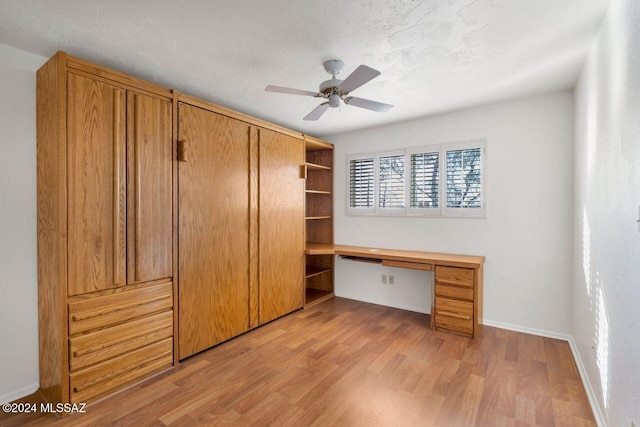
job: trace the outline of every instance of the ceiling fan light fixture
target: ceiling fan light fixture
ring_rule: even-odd
[[[330,107],[334,108],[339,107],[341,98],[338,94],[333,94],[329,96],[329,103]]]

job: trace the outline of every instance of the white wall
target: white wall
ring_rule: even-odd
[[[573,313],[572,326],[576,347],[605,422],[611,426],[630,426],[632,421],[640,427],[640,228],[636,221],[640,216],[640,5],[637,0],[614,0],[590,53],[576,88],[575,205]]]
[[[4,45],[0,45],[0,158],[2,162],[0,169],[0,269],[2,276],[0,293],[0,404],[31,393],[37,389],[39,381],[38,368],[37,283],[36,232],[36,162],[35,71],[45,62],[45,58],[15,49]]]
[[[327,139],[335,143],[335,243],[388,248],[421,250],[486,256],[484,284],[484,323],[555,336],[566,336],[570,330],[570,293],[572,277],[573,92],[566,91],[474,108],[356,132],[331,136]],[[350,154],[479,138],[487,138],[487,219],[367,217],[345,216],[347,171],[346,155]],[[382,267],[338,260],[336,268],[336,295],[418,311],[427,311],[430,288],[425,285],[427,274],[418,272],[406,273],[396,280],[397,284],[383,293],[379,284]]]

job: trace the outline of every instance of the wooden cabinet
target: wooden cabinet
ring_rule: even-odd
[[[333,145],[305,135],[305,147],[306,155],[305,220],[306,244],[333,244]],[[332,254],[320,254],[316,255],[306,255],[305,280],[305,305],[318,303],[332,297],[334,293],[334,258]]]
[[[179,178],[179,358],[185,358],[303,306],[304,248],[304,181],[301,172],[304,161],[304,147],[301,135],[240,115],[224,108],[179,94],[178,121],[178,135],[185,161],[178,162]]]
[[[68,186],[68,295],[72,296],[119,287],[126,285],[126,139],[125,134],[126,90],[68,70],[67,75],[67,124]]]
[[[38,187],[38,245],[40,372],[42,396],[53,402],[83,401],[94,398],[173,364],[173,184],[172,95],[171,91],[66,55],[59,52],[37,72]]]
[[[478,321],[481,317],[481,303],[482,268],[468,268],[440,265],[436,265],[434,289],[435,296],[432,314],[432,323],[435,329],[473,337],[477,336],[479,325]]]
[[[301,168],[304,162],[304,145],[302,140],[265,129],[259,129],[259,303],[259,323],[263,324],[304,306],[304,220],[302,214],[304,210],[304,180],[301,174]]]
[[[188,161],[179,163],[179,277],[180,359],[184,358],[224,341],[249,329],[249,268],[250,256],[249,225],[250,221],[249,188],[251,176],[250,153],[250,126],[241,121],[184,103],[179,103],[179,138],[188,149]]]
[[[168,100],[128,90],[127,97],[127,168],[128,182],[127,193],[128,217],[127,224],[128,284],[152,281],[172,276],[173,227],[172,222],[173,195],[172,188],[172,161],[173,155],[172,132],[172,103]]]

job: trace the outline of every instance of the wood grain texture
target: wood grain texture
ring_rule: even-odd
[[[225,107],[190,96],[182,93],[178,93],[178,101],[209,111],[246,123],[246,124],[269,130],[298,139],[303,140],[304,136],[300,133],[265,121],[230,109]]]
[[[126,109],[124,91],[120,88],[68,72],[67,95],[68,211],[68,295],[72,296],[126,285],[126,199],[125,186],[126,176],[125,115]]]
[[[568,344],[562,341],[485,326],[477,340],[429,330],[427,315],[339,298],[335,298],[302,311],[298,311],[186,360],[177,368],[88,407],[86,414],[73,414],[61,420],[52,414],[0,414],[0,425],[58,426],[77,425],[198,425],[351,426],[356,425],[379,426],[596,426],[590,407]]]
[[[260,300],[259,319],[262,324],[302,307],[304,302],[304,181],[300,174],[300,166],[304,161],[304,145],[301,140],[265,129],[259,129],[259,183],[260,187],[259,202],[259,272]]]
[[[249,236],[249,256],[250,260],[249,273],[249,301],[250,329],[259,325],[259,265],[260,261],[259,256],[259,195],[260,191],[259,184],[259,151],[258,147],[259,141],[258,128],[252,126],[250,130],[250,173],[249,196],[250,201]]]
[[[173,311],[170,310],[140,318],[114,326],[69,338],[70,355],[70,370],[74,371],[137,349],[153,343],[173,336]]]
[[[172,168],[171,101],[129,91],[127,95],[127,112],[128,224],[127,228],[128,238],[127,250],[128,254],[128,284],[172,277],[172,195]]]
[[[65,54],[65,64],[67,68],[75,70],[78,73],[82,73],[107,82],[112,82],[117,85],[129,89],[135,89],[138,91],[143,91],[170,99],[172,96],[171,90],[148,82],[120,72],[86,61],[82,59]]]
[[[76,372],[70,374],[71,402],[85,402],[90,399],[94,398],[149,374],[171,366],[173,362],[173,342],[171,337],[158,342],[110,359]]]
[[[66,115],[65,102],[66,72],[64,66],[66,54],[60,53],[53,57],[38,70],[36,78],[37,102],[36,106],[37,126],[37,224],[39,356],[40,392],[47,401],[64,401],[68,399],[68,353],[66,339],[67,317],[66,309],[67,281],[67,257],[66,238],[67,216],[66,167]]]
[[[68,305],[69,315],[69,332],[71,336],[92,330],[109,326],[160,311],[173,308],[172,291],[172,282],[166,282],[156,285],[145,285],[128,288],[123,292],[119,292],[86,298],[71,300]]]
[[[392,249],[372,248],[343,245],[333,245],[335,254],[342,255],[363,256],[378,259],[384,259],[401,261],[425,263],[457,267],[475,268],[484,263],[484,256],[459,255],[419,251],[399,250]]]
[[[179,276],[179,321],[180,359],[184,358],[226,340],[247,330],[249,326],[249,194],[250,173],[249,154],[249,127],[246,123],[189,105],[181,103],[179,107],[179,139],[189,141],[190,151],[189,162],[179,162]]]

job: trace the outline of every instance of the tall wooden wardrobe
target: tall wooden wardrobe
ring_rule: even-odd
[[[174,306],[173,301],[173,145],[171,115],[172,91],[112,72],[59,52],[37,72],[38,249],[40,364],[41,394],[52,402],[86,401],[107,391],[173,365]]]
[[[305,139],[304,135],[58,52],[37,72],[38,286],[41,395],[50,402],[89,402],[175,365],[178,361],[305,306]]]

